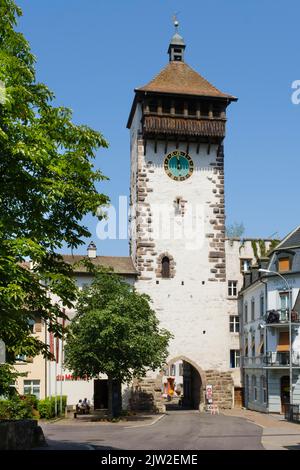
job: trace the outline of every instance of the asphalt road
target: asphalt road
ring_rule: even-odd
[[[100,450],[109,449],[138,450],[264,450],[261,444],[262,428],[242,418],[221,415],[212,415],[190,411],[172,411],[153,425],[139,425],[127,427],[119,424],[78,423],[69,425],[56,423],[42,425],[46,439],[49,445],[48,449],[96,449]]]

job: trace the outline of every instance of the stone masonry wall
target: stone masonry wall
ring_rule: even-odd
[[[232,377],[231,372],[222,372],[214,370],[207,370],[206,375],[207,385],[212,385],[213,395],[213,402],[218,405],[219,409],[231,409],[233,404],[233,386],[234,386]]]
[[[147,176],[147,171],[151,173],[151,164],[148,163],[146,168],[144,156],[144,143],[142,138],[139,138],[137,144],[137,164],[136,187],[135,201],[137,206],[136,215],[136,235],[137,239],[136,260],[136,265],[139,272],[139,278],[142,280],[148,280],[152,278],[148,275],[155,270],[155,266],[157,254],[153,237],[151,237],[152,227],[152,214],[150,205],[147,201],[148,193],[154,190],[148,186],[149,179]]]
[[[165,407],[164,402],[161,391],[161,379],[155,379],[145,378],[140,380],[134,380],[133,383],[131,396],[129,400],[129,408],[133,411],[149,411],[157,413],[165,412]]]
[[[226,282],[226,269],[225,246],[225,206],[224,183],[224,150],[223,145],[220,145],[217,154],[216,161],[209,165],[213,167],[213,172],[212,183],[214,184],[213,193],[214,198],[218,199],[214,202],[209,204],[209,206],[212,210],[212,215],[210,222],[213,231],[205,235],[210,239],[209,261],[211,264],[211,275],[209,279],[210,282]]]

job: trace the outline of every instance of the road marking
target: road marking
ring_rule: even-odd
[[[139,425],[129,426],[125,426],[124,429],[127,429],[138,428],[151,426],[155,424],[167,415],[165,414],[164,414],[160,416],[155,420],[151,423],[149,424]]]

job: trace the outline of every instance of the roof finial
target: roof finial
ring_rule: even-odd
[[[179,12],[178,12],[174,14],[173,17],[173,22],[175,29],[175,33],[177,33],[179,25],[179,22],[177,18]]]

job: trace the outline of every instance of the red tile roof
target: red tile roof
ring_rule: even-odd
[[[203,96],[236,100],[234,96],[222,92],[215,87],[184,62],[180,62],[170,61],[167,66],[146,85],[135,90],[138,91],[142,91],[181,94]]]
[[[98,256],[95,258],[88,258],[87,256],[77,255],[63,255],[63,260],[67,263],[73,265],[85,259],[89,259],[95,266],[102,266],[108,268],[113,268],[113,271],[118,274],[136,275],[138,274],[135,268],[131,257],[107,256]],[[86,266],[82,265],[77,265],[74,270],[77,273],[88,273]]]

